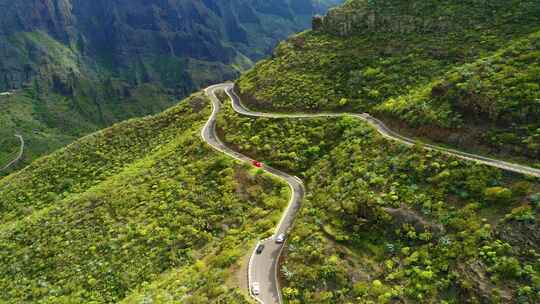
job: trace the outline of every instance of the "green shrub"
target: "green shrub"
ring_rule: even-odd
[[[502,187],[491,187],[486,189],[485,188],[484,195],[486,200],[491,202],[500,203],[504,202],[506,203],[510,201],[512,197],[512,192],[510,189]]]

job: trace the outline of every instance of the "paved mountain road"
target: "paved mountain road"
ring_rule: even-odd
[[[348,116],[358,118],[369,124],[379,132],[383,136],[388,139],[394,140],[406,145],[411,146],[419,142],[401,135],[391,130],[382,122],[366,113],[359,114],[345,113],[330,113],[308,114],[280,114],[256,112],[251,111],[241,104],[240,98],[233,92],[233,84],[229,84],[226,91],[232,100],[234,109],[237,113],[248,116],[276,118],[304,118],[327,117],[337,117]],[[429,144],[421,143],[425,149],[437,151],[463,159],[502,169],[504,170],[537,177],[540,177],[540,169],[530,167],[473,154]]]
[[[260,254],[253,253],[250,259],[248,270],[248,282],[250,287],[253,282],[259,282],[261,291],[259,296],[255,297],[260,303],[268,304],[275,303],[280,303],[280,293],[277,284],[277,265],[279,257],[281,253],[282,245],[275,243],[275,237],[280,233],[285,233],[291,226],[299,206],[304,193],[302,181],[298,178],[268,166],[263,165],[264,170],[286,181],[290,186],[292,195],[286,211],[283,215],[278,226],[273,236],[258,243],[265,245],[264,251]],[[208,121],[202,130],[201,134],[205,142],[206,142],[219,151],[228,155],[240,161],[251,163],[254,160],[225,146],[217,136],[215,131],[217,116],[222,105],[214,93],[217,91],[224,90],[228,93],[232,88],[233,84],[222,84],[209,87],[205,91],[212,101],[213,111]],[[245,113],[240,113],[243,114],[250,115]]]
[[[3,167],[1,169],[0,167],[0,171],[2,171],[6,170],[16,163],[22,158],[24,151],[25,144],[24,139],[22,136],[17,134],[18,135],[14,135],[19,139],[20,143],[20,147],[19,152],[15,159],[14,159]]]
[[[256,296],[249,292],[259,303],[269,304],[282,303],[277,279],[279,259],[283,246],[275,243],[275,238],[278,234],[287,232],[292,225],[304,193],[302,181],[298,178],[268,166],[264,165],[264,170],[287,181],[292,191],[291,199],[287,208],[272,237],[258,242],[265,245],[264,251],[260,254],[256,254],[254,249],[250,259],[248,270],[248,283],[251,288],[253,282],[260,282],[260,295]],[[228,155],[238,160],[252,163],[252,159],[233,150],[224,145],[217,136],[215,131],[217,116],[222,106],[216,95],[216,91],[225,91],[231,100],[233,108],[237,113],[248,116],[255,117],[280,118],[305,118],[350,116],[360,119],[369,124],[383,136],[409,146],[416,144],[414,140],[398,134],[388,128],[380,121],[366,113],[360,114],[338,113],[302,114],[277,114],[252,111],[243,106],[239,98],[233,90],[235,84],[225,83],[208,87],[205,92],[212,101],[213,109],[212,113],[201,133],[203,140],[219,151]],[[449,149],[427,144],[422,144],[425,149],[437,151],[463,159],[513,172],[540,177],[540,170],[525,166]]]

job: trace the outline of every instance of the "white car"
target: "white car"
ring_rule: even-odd
[[[259,295],[260,293],[260,286],[258,282],[254,282],[253,281],[251,290],[253,295]]]
[[[277,236],[275,242],[276,240],[276,243],[280,244],[284,242],[285,238],[285,234],[282,233]]]

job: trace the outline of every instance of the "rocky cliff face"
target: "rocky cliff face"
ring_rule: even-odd
[[[73,54],[79,67],[98,73],[103,69],[134,82],[158,81],[174,88],[179,82],[188,90],[209,81],[217,81],[235,76],[239,70],[248,66],[253,61],[265,56],[277,41],[284,38],[291,33],[307,27],[309,18],[313,14],[324,11],[341,0],[318,1],[306,0],[297,1],[287,0],[257,1],[249,0],[218,1],[214,0],[195,1],[191,0],[152,1],[142,0],[32,0],[26,1],[0,0],[0,90],[19,87],[40,72],[40,67],[56,61],[49,48],[27,37],[27,33],[39,33],[40,38],[53,40]],[[205,76],[207,70],[216,78]]]
[[[540,12],[540,5],[538,1],[526,0],[511,0],[471,1],[470,5],[464,6],[462,1],[455,0],[445,1],[437,1],[433,0],[425,1],[383,0],[353,0],[343,6],[329,11],[326,17],[321,20],[315,20],[316,24],[322,23],[319,29],[336,35],[345,36],[352,34],[360,34],[372,31],[401,34],[414,32],[421,33],[436,32],[441,33],[470,28],[476,24],[486,24],[492,26],[501,26],[507,23],[514,22],[516,18],[523,20],[534,19]]]

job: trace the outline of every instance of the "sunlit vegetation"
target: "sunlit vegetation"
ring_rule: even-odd
[[[326,124],[338,124],[340,119],[306,119],[302,120],[290,119],[277,119],[264,118],[254,119],[237,115],[228,102],[228,98],[221,94],[220,98],[225,105],[219,115],[217,124],[218,132],[233,149],[240,151],[244,154],[257,158],[271,166],[299,173],[305,171],[312,166],[314,161],[327,154],[342,135],[340,128],[326,128]],[[298,125],[298,121],[305,122]],[[312,125],[306,122],[314,122]]]
[[[484,58],[473,63],[455,68],[439,79],[404,96],[388,100],[377,107],[376,111],[405,120],[411,127],[453,129],[461,133],[469,132],[468,136],[474,138],[466,140],[461,139],[462,143],[477,141],[489,146],[494,150],[506,150],[512,153],[528,155],[531,159],[540,159],[540,32],[536,32],[528,37],[517,41],[507,48],[502,49],[494,55]]]
[[[292,37],[278,46],[272,58],[263,61],[240,78],[237,89],[248,105],[254,108],[280,112],[301,111],[343,111],[370,112],[405,132],[476,152],[486,153],[504,157],[522,157],[524,162],[538,163],[538,78],[538,31],[540,27],[540,5],[534,1],[492,1],[488,6],[485,2],[469,1],[374,1],[354,0],[344,9],[338,10],[316,31],[309,31]],[[344,35],[342,28],[350,28]]]
[[[260,235],[267,233],[274,227],[289,196],[288,186],[280,181],[235,162],[207,146],[200,137],[200,130],[210,114],[209,101],[200,95],[194,95],[177,106],[159,115],[125,122],[86,137],[59,151],[38,160],[26,169],[0,180],[1,213],[0,242],[0,303],[109,303],[124,300],[128,303],[151,301],[155,303],[247,303],[246,297],[236,285],[228,283],[248,249]]]
[[[540,301],[539,237],[537,232],[540,207],[540,183],[537,179],[509,174],[499,170],[463,161],[416,147],[410,148],[384,139],[368,126],[353,118],[325,119],[261,119],[241,118],[226,108],[219,122],[223,138],[232,146],[260,160],[297,174],[306,181],[307,195],[289,238],[280,271],[284,284],[282,291],[287,303],[385,303],[396,301],[455,303],[469,301],[534,303]]]
[[[240,287],[238,270],[257,239],[271,234],[290,195],[288,187],[282,182],[211,149],[200,137],[200,131],[211,112],[208,100],[198,93],[160,115],[125,122],[83,138],[0,181],[0,303],[251,303]],[[229,146],[256,159],[301,177],[308,191],[286,243],[279,274],[285,303],[540,303],[540,181],[433,152],[388,141],[362,121],[350,117],[307,119],[255,119],[236,115],[227,102],[218,120],[218,134]],[[407,131],[457,146],[488,146],[494,152],[512,153],[537,162],[539,156],[538,15],[538,1],[461,1],[348,0],[343,21],[357,10],[378,14],[377,27],[342,26],[333,31],[330,21],[320,18],[318,31],[298,34],[277,47],[274,57],[262,62],[240,79],[237,89],[249,106],[274,111],[368,111]],[[7,160],[15,152],[12,130],[20,129],[45,137],[79,119],[79,115],[56,121],[77,99],[41,90],[38,81],[18,94],[0,100],[0,108],[12,102],[24,110],[4,113],[8,127],[0,143],[8,146],[0,160]],[[86,83],[79,95],[90,100],[95,93],[115,91],[122,95],[121,83],[107,82],[108,90]],[[73,132],[83,134],[95,126],[81,120]],[[71,135],[47,141],[60,144],[72,141]],[[448,140],[463,135],[465,131],[474,135],[464,140]],[[30,135],[29,144],[38,148],[40,141]],[[59,103],[49,104],[50,98],[64,96]],[[170,67],[165,60],[159,63],[166,73]],[[354,20],[371,23],[370,18]]]

